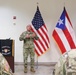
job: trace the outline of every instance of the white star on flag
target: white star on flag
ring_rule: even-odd
[[[69,51],[73,49],[76,49],[76,39],[75,35],[72,24],[69,17],[67,12],[64,6],[64,9],[57,24],[53,32],[53,35],[52,33],[54,40],[55,38],[56,43],[58,46],[62,54]]]
[[[59,25],[63,24],[63,20],[59,19],[58,24],[59,22]]]

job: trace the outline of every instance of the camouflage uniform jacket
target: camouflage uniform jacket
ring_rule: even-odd
[[[1,53],[0,54],[0,75],[13,75],[13,74],[7,61]]]
[[[36,35],[33,39],[32,36],[33,32],[26,31],[22,33],[19,38],[20,41],[24,41],[23,49],[24,48],[34,48],[34,42],[33,44],[34,39],[38,40],[38,36]],[[27,33],[28,34],[30,35],[30,38],[26,38]]]

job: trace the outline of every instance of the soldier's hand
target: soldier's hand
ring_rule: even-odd
[[[36,35],[34,32],[32,35],[33,39]]]
[[[30,38],[30,34],[29,36],[27,33],[26,38]]]

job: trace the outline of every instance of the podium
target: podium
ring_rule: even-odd
[[[2,54],[6,59],[13,73],[14,73],[14,47],[15,41],[14,40],[6,39],[0,39],[0,51]]]

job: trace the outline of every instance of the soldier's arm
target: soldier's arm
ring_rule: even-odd
[[[26,33],[23,32],[20,36],[19,39],[20,41],[25,40],[26,36],[25,38]]]
[[[36,35],[35,38],[37,40],[40,38]]]
[[[34,37],[37,41],[39,38],[36,33],[34,33]]]

